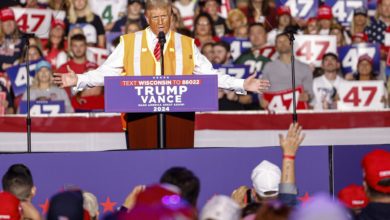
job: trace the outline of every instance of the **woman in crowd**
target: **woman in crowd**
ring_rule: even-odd
[[[277,23],[276,18],[276,10],[273,1],[267,0],[250,0],[249,3],[248,12],[247,14],[249,23],[263,23],[265,26],[267,31],[269,31],[275,27],[276,27]]]
[[[61,20],[54,20],[51,25],[51,27],[49,35],[49,39],[44,51],[45,57],[45,59],[49,61],[55,71],[58,68],[63,64],[67,62],[67,56],[65,48],[65,37],[64,39],[65,31],[65,23]]]
[[[0,10],[0,23],[1,27],[0,36],[0,72],[4,72],[8,68],[14,65],[22,55],[23,49],[25,44],[25,40],[21,38],[21,34],[15,21],[15,16],[11,8],[5,8]]]
[[[65,21],[66,26],[69,27],[73,25],[78,24],[85,30],[91,30],[92,36],[94,38],[87,42],[91,43],[100,48],[105,48],[105,32],[103,24],[101,18],[97,15],[93,13],[88,5],[88,0],[71,0],[67,18]]]
[[[200,13],[196,18],[194,24],[195,24],[194,29],[194,33],[195,43],[198,48],[201,48],[205,43],[212,42],[212,43],[219,42],[220,40],[217,36],[216,38],[215,32],[213,26],[213,21],[211,17],[211,16],[206,13]]]
[[[247,19],[245,15],[241,10],[237,9],[234,9],[230,11],[229,12],[226,20],[227,26],[232,34],[233,34],[233,36],[239,35],[240,28],[242,27],[246,27],[248,22],[247,23]]]
[[[72,107],[67,94],[64,89],[59,88],[52,83],[52,71],[50,63],[46,61],[41,61],[37,63],[35,71],[36,71],[35,77],[34,77],[30,92],[30,96],[31,100],[52,101],[64,101],[65,112],[69,113],[74,111]],[[23,100],[27,100],[27,95],[28,94],[24,93],[22,99]]]

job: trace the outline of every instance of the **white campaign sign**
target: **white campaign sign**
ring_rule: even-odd
[[[103,24],[104,25],[115,22],[117,20],[122,16],[123,16],[127,15],[126,10],[127,12],[127,0],[89,0],[88,2],[91,9],[95,14],[99,15],[102,20]]]
[[[87,56],[88,60],[95,63],[99,65],[99,66],[104,63],[104,62],[107,58],[109,54],[108,50],[106,49],[99,48],[93,47],[88,47],[87,50]]]
[[[384,94],[384,85],[383,81],[379,80],[377,81],[348,81],[344,82],[339,88],[338,92],[340,99],[337,104],[337,108],[340,110],[353,110],[360,109],[364,110],[373,109],[384,109],[384,104],[382,101]]]
[[[52,18],[52,10],[48,9],[39,9],[19,8],[12,8],[15,14],[15,19],[19,29],[25,32],[33,33],[40,38],[47,39],[50,31],[51,22]]]
[[[312,64],[316,66],[320,66],[323,55],[330,52],[337,54],[336,36],[309,35],[297,35],[294,45],[294,52],[297,59],[304,63],[308,64]]]

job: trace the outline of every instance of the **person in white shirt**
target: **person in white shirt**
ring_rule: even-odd
[[[120,76],[124,69],[124,65],[125,39],[126,35],[125,34],[117,47],[104,63],[97,69],[83,74],[76,75],[73,71],[69,70],[69,73],[63,74],[54,73],[54,82],[61,87],[69,87],[76,86],[77,91],[97,86],[103,86],[105,76]],[[268,80],[258,79],[250,77],[244,80],[231,77],[225,74],[221,74],[217,70],[213,69],[211,64],[199,51],[192,42],[192,48],[194,56],[194,65],[193,74],[218,74],[218,87],[225,89],[235,90],[239,94],[243,94],[247,91],[259,93],[267,90],[270,85]],[[171,16],[171,8],[172,4],[170,0],[146,0],[146,17],[150,27],[145,29],[147,41],[147,48],[141,48],[144,49],[148,49],[153,52],[156,44],[158,40],[157,36],[160,31],[164,31],[168,44],[170,37],[177,36],[178,34],[170,30]],[[161,75],[159,68],[156,68],[156,75]],[[135,60],[134,65],[140,65]],[[155,60],[156,64],[160,63]]]
[[[336,108],[336,103],[338,96],[337,91],[345,80],[338,75],[340,67],[340,63],[339,63],[337,55],[333,53],[328,53],[323,56],[322,61],[322,67],[324,74],[318,77],[313,80],[313,87],[314,97],[311,104],[315,110],[334,109]]]

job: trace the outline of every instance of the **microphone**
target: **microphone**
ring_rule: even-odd
[[[23,38],[27,39],[31,38],[35,38],[36,35],[33,33],[21,32],[22,39]]]
[[[162,44],[166,43],[166,40],[164,32],[160,31],[158,34],[158,39],[160,44]]]

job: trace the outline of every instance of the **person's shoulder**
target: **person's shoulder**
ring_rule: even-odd
[[[61,73],[66,73],[67,71],[67,66],[70,65],[71,60],[68,61],[60,66],[57,70],[56,72]]]

